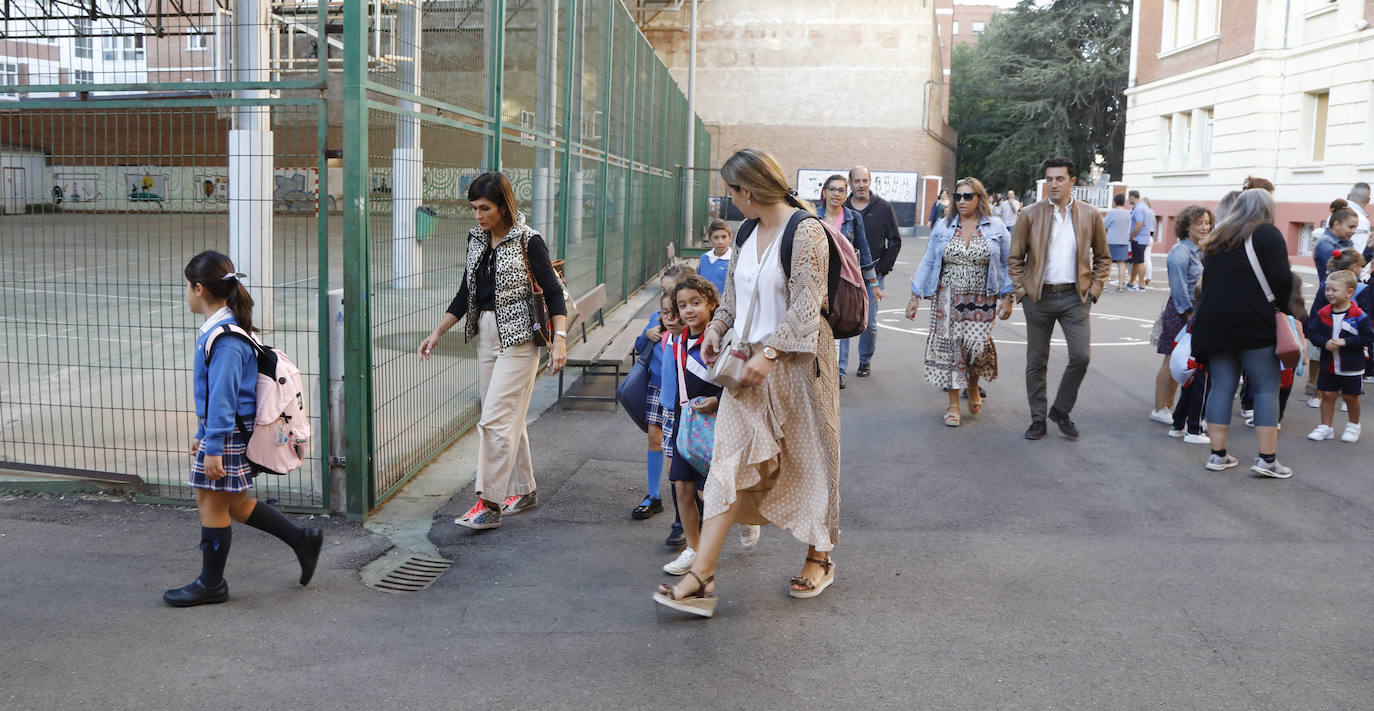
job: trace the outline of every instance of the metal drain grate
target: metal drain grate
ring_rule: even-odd
[[[452,566],[452,561],[434,556],[412,553],[404,557],[373,586],[375,589],[396,593],[420,591],[428,587]]]

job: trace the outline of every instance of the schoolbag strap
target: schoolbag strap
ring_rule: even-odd
[[[250,439],[251,435],[244,424],[242,417],[235,413],[235,421],[237,429],[243,438],[245,443]]]
[[[209,333],[205,346],[205,364],[209,366],[212,350],[212,346],[221,335],[233,335],[245,339],[253,349],[256,355],[261,355],[265,349],[251,334],[236,324],[224,323],[215,328]]]
[[[791,215],[782,235],[783,242],[780,247],[780,260],[784,273],[785,278],[790,279],[791,273],[791,265],[793,250],[793,241],[797,229],[802,221],[808,218],[813,218],[820,222],[818,218],[804,210],[798,209]]]
[[[1245,241],[1245,249],[1249,263],[1262,289],[1266,299],[1269,302],[1277,309],[1278,305],[1275,301],[1275,297],[1264,274],[1252,242],[1251,238],[1247,237]]]
[[[737,248],[742,248],[744,244],[757,226],[758,222],[757,218],[744,220],[740,226],[735,239],[735,244]]]

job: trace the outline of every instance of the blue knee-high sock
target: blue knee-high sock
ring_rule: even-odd
[[[661,493],[660,484],[662,476],[663,455],[663,451],[648,451],[646,455],[647,480],[648,484],[648,495],[653,498],[657,499],[661,498]]]

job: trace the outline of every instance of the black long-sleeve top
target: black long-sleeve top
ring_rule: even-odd
[[[866,234],[868,239],[876,273],[880,276],[886,276],[893,268],[901,247],[901,239],[895,211],[891,204],[876,194],[870,194],[870,199],[866,207],[861,210],[854,207],[852,203],[853,198],[852,194],[846,199],[845,206],[856,211],[863,217]]]
[[[533,275],[543,292],[550,316],[567,315],[567,307],[563,295],[563,290],[553,266],[549,251],[541,236],[535,234],[528,243],[528,258]],[[476,268],[477,311],[495,310],[497,289],[496,282],[497,249],[488,246],[475,266],[470,265],[469,269]],[[469,281],[465,270],[460,288],[446,311],[460,320],[467,314]]]
[[[1196,306],[1192,329],[1193,354],[1201,356],[1216,352],[1227,352],[1274,346],[1276,342],[1275,306],[1267,301],[1242,243],[1226,251],[1204,256],[1202,297]],[[1263,224],[1256,228],[1251,237],[1263,273],[1275,298],[1278,309],[1286,313],[1290,310],[1292,276],[1286,240],[1273,224]]]

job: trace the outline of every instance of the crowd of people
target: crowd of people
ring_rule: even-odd
[[[682,549],[661,568],[681,580],[658,586],[652,599],[667,607],[706,617],[714,614],[717,560],[733,526],[744,548],[757,546],[763,524],[777,524],[807,547],[799,570],[786,587],[793,598],[818,597],[835,581],[839,493],[839,390],[844,388],[850,341],[833,330],[837,274],[855,263],[863,281],[852,293],[867,297],[867,327],[859,330],[857,378],[872,374],[877,306],[901,247],[894,208],[874,192],[864,166],[826,178],[817,207],[800,200],[771,155],[745,148],[725,161],[720,175],[745,220],[736,233],[721,219],[707,225],[707,249],[694,268],[675,264],[660,278],[661,297],[635,345],[645,372],[646,494],[630,512],[641,521],[666,512],[661,479],[668,478],[675,519],[665,543]],[[1258,475],[1287,479],[1293,471],[1276,459],[1279,424],[1297,375],[1307,368],[1307,404],[1322,411],[1311,440],[1334,439],[1336,407],[1347,413],[1342,442],[1359,440],[1362,384],[1374,374],[1374,291],[1364,288],[1369,275],[1369,186],[1361,183],[1335,203],[1314,249],[1320,284],[1309,310],[1275,221],[1274,184],[1254,177],[1215,206],[1190,205],[1176,215],[1167,263],[1169,291],[1152,336],[1162,357],[1150,419],[1170,425],[1169,435],[1211,446],[1204,467],[1223,471],[1241,463],[1227,448],[1234,398],[1241,387],[1242,417],[1256,431],[1257,454],[1250,469]],[[1025,439],[1043,440],[1051,422],[1070,441],[1081,435],[1072,415],[1091,358],[1089,318],[1117,264],[1117,291],[1143,291],[1150,279],[1146,254],[1155,237],[1155,215],[1137,190],[1118,197],[1106,214],[1073,196],[1077,168],[1069,158],[1049,158],[1042,166],[1046,198],[1023,207],[1013,191],[992,197],[978,178],[961,178],[933,204],[931,237],[912,280],[905,316],[917,319],[922,300],[930,300],[924,379],[947,395],[943,424],[957,428],[984,408],[982,383],[999,377],[994,327],[1020,305],[1026,325],[1025,389],[1030,417]],[[487,172],[473,181],[467,193],[478,223],[467,236],[467,268],[450,307],[417,350],[427,360],[446,331],[463,322],[465,340],[477,339],[481,406],[473,506],[454,523],[472,529],[491,529],[540,505],[525,421],[543,346],[555,373],[567,362],[565,287],[542,237],[527,225],[504,175]],[[170,605],[189,606],[227,600],[223,571],[232,520],[260,528],[288,543],[301,562],[301,585],[310,581],[323,539],[318,529],[301,528],[249,494],[254,471],[245,453],[257,366],[249,341],[228,339],[211,360],[206,335],[228,325],[252,331],[252,301],[226,256],[205,252],[185,267],[188,307],[204,317],[195,372],[199,428],[188,484],[198,490],[204,560],[200,578],[163,596]],[[1067,344],[1067,360],[1052,403],[1047,386],[1051,334],[1057,324]]]

